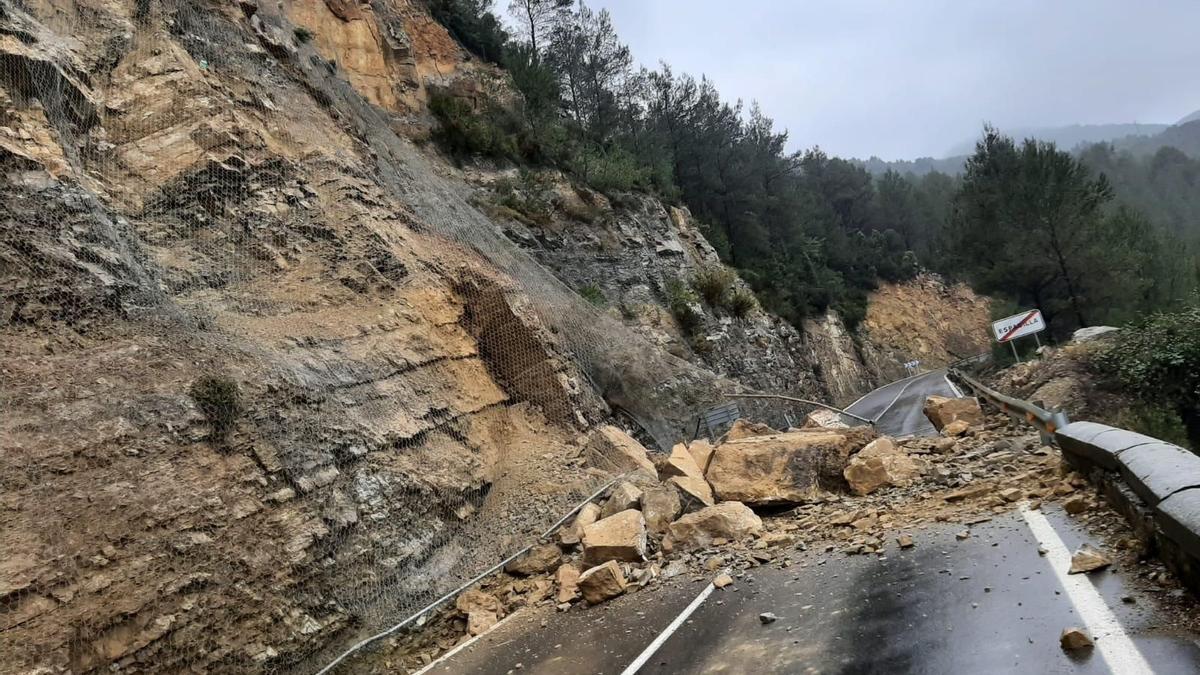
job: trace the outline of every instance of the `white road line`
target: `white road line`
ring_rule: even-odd
[[[877,422],[893,407],[900,397],[904,394],[907,389],[915,380],[913,380],[908,382],[902,387],[900,391],[884,409],[874,418],[873,422]]]
[[[716,588],[710,583],[705,588],[664,630],[631,664],[622,671],[621,675],[635,675],[657,651],[684,623]]]
[[[415,675],[424,675],[431,672],[432,670],[464,649],[472,645],[481,638],[488,635],[502,626],[511,619],[519,615],[519,611],[503,619],[484,632],[457,646],[426,666],[412,674]]]
[[[1071,554],[1048,520],[1040,511],[1030,510],[1026,504],[1022,504],[1020,511],[1036,539],[1047,551],[1046,557],[1057,578],[1095,641],[1096,648],[1112,672],[1117,675],[1153,675],[1153,671],[1086,575],[1067,575],[1071,562]]]
[[[944,378],[952,391],[956,397],[960,398],[964,397],[962,393],[948,376],[949,375],[945,375]]]

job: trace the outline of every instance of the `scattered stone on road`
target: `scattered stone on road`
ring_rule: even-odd
[[[956,533],[956,539],[960,541],[968,539],[970,536],[970,530],[964,530]]]
[[[1106,568],[1112,563],[1111,559],[1099,550],[1087,544],[1083,544],[1072,556],[1069,574],[1086,573]]]
[[[772,623],[778,620],[778,617],[773,613],[770,612],[760,613],[759,618],[760,622],[765,625]]]
[[[556,581],[558,585],[558,591],[556,599],[558,604],[571,602],[579,595],[578,585],[578,581],[581,574],[579,567],[574,564],[568,563],[560,566],[556,573]]]
[[[963,435],[970,429],[970,425],[965,420],[955,420],[940,430],[947,437],[958,437]]]
[[[914,545],[914,540],[909,534],[903,534],[896,538],[898,546],[903,549],[912,548]]]
[[[1069,514],[1076,515],[1085,511],[1088,510],[1089,506],[1087,499],[1080,495],[1076,495],[1063,502],[1063,509]]]
[[[844,477],[854,493],[858,495],[866,495],[884,486],[902,486],[910,484],[920,476],[921,470],[917,462],[896,446],[892,439],[885,437],[874,440],[853,456],[843,472]]]
[[[1065,628],[1060,637],[1060,644],[1062,648],[1067,651],[1076,651],[1090,649],[1094,644],[1091,638],[1083,629],[1075,627]]]
[[[729,574],[721,574],[714,578],[712,583],[716,588],[720,589],[733,584],[734,580]]]
[[[586,602],[592,605],[598,604],[624,593],[627,582],[619,563],[611,559],[607,562],[583,572],[577,582],[579,590]]]

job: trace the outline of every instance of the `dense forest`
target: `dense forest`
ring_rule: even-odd
[[[471,52],[506,69],[522,96],[519,104],[491,103],[480,111],[452,98],[435,98],[432,107],[441,124],[435,138],[449,151],[462,156],[491,156],[530,166],[558,167],[591,187],[610,194],[639,189],[688,206],[721,256],[749,282],[766,308],[794,322],[834,306],[852,326],[863,317],[867,295],[879,282],[906,279],[924,268],[941,272],[1018,306],[1042,307],[1054,334],[1062,338],[1083,325],[1131,320],[1145,313],[1192,302],[1200,273],[1200,162],[1168,146],[1143,159],[1109,145],[1094,146],[1077,155],[1035,140],[1015,141],[994,129],[985,129],[962,174],[885,172],[875,177],[859,163],[829,156],[819,149],[789,152],[788,138],[756,104],[723,101],[713,81],[675,72],[665,63],[655,70],[635,69],[629,48],[618,37],[608,14],[568,0],[512,0],[507,8],[516,31],[509,34],[487,0],[430,0],[434,14]]]

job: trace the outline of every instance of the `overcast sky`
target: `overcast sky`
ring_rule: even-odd
[[[950,148],[977,135],[985,120],[1006,128],[1118,122],[1171,123],[1200,108],[1200,0],[591,0],[590,7],[608,9],[622,38],[631,46],[636,60],[649,67],[664,59],[678,71],[708,75],[726,98],[757,99],[777,124],[790,130],[793,150],[818,145],[834,155],[892,159],[942,155]]]

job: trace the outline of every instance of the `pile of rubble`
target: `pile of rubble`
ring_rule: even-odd
[[[599,503],[589,503],[550,541],[540,543],[480,587],[463,594],[443,616],[437,644],[446,649],[484,631],[523,606],[552,603],[561,611],[589,607],[671,578],[711,579],[720,588],[749,569],[764,565],[791,567],[805,550],[833,556],[873,554],[920,545],[919,529],[932,522],[956,522],[964,526],[960,538],[970,537],[970,527],[1027,501],[1033,509],[1048,500],[1063,500],[1069,513],[1086,513],[1097,504],[1082,477],[1070,471],[1036,433],[1002,415],[986,417],[975,399],[929,398],[924,413],[941,433],[939,437],[889,438],[864,427],[848,428],[831,418],[813,415],[803,428],[782,432],[741,420],[715,444],[704,440],[676,446],[669,455],[652,457],[639,443],[613,426],[593,431],[584,459],[593,468],[623,476]],[[428,663],[438,650],[420,656]],[[819,554],[816,565],[830,559]]]

